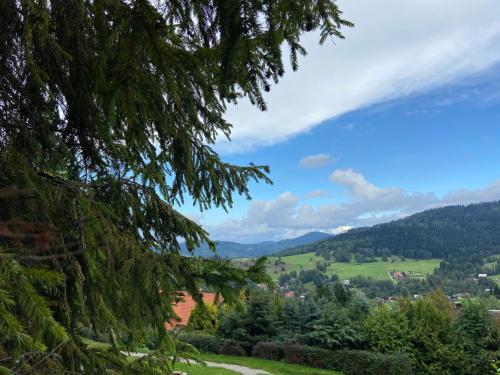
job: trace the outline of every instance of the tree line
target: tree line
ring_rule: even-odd
[[[253,355],[259,357],[343,371],[347,374],[485,374],[494,373],[492,365],[499,357],[500,334],[499,325],[488,310],[498,305],[498,300],[468,300],[458,311],[441,290],[435,290],[415,300],[402,297],[390,304],[374,304],[338,283],[331,286],[318,287],[303,298],[289,298],[257,289],[251,291],[238,308],[221,307],[218,312],[213,311],[209,323],[201,324],[209,315],[197,314],[180,334],[180,338],[195,345],[202,351],[236,355]],[[353,363],[357,361],[366,365],[358,367]]]
[[[474,204],[466,206],[451,206],[429,210],[395,221],[366,228],[357,228],[329,239],[280,252],[281,256],[312,252],[320,253],[326,257],[335,257],[347,259],[347,255],[368,259],[375,257],[394,255],[420,259],[455,257],[469,257],[473,255],[483,257],[500,253],[500,233],[497,229],[500,218],[500,202],[490,202],[486,203]]]

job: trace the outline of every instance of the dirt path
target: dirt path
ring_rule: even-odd
[[[237,372],[242,375],[273,375],[268,372],[263,370],[255,369],[250,368],[238,365],[203,361],[208,367],[222,368],[230,370]],[[130,357],[141,358],[147,354],[136,352],[121,352]],[[180,359],[181,362],[188,362],[188,361]]]
[[[237,365],[220,363],[210,362],[204,361],[205,364],[209,367],[215,367],[222,368],[234,371],[239,373],[242,375],[271,375],[270,373],[263,370],[254,369],[242,366]]]

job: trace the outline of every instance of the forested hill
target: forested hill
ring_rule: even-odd
[[[246,244],[227,241],[216,241],[216,255],[209,248],[208,245],[204,243],[193,252],[195,256],[212,257],[215,255],[224,258],[234,258],[255,257],[274,253],[299,246],[315,242],[323,239],[333,237],[329,234],[320,232],[311,232],[295,238],[278,241],[268,241],[250,244]],[[181,247],[183,254],[187,255],[191,255],[183,243]]]
[[[458,256],[490,255],[500,253],[500,202],[474,204],[466,206],[451,206],[429,210],[395,221],[370,227],[354,229],[346,233],[314,243],[283,251],[279,255],[289,255],[312,252],[341,256],[348,254],[353,254],[359,257],[368,257],[390,255],[398,255],[410,258],[444,258],[449,255]]]

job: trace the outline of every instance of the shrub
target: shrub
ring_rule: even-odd
[[[408,375],[413,373],[411,363],[408,355],[402,353],[388,354],[384,354],[366,351],[344,350],[334,352],[330,366],[337,370],[341,371],[348,375],[363,375],[367,374],[382,375]]]
[[[214,334],[216,332],[218,323],[217,322],[217,309],[215,305],[211,304],[197,304],[191,313],[188,321],[187,328],[191,330],[199,331],[203,331],[210,334]]]
[[[183,342],[190,344],[201,352],[218,354],[222,347],[224,342],[225,341],[220,338],[209,334],[197,332],[182,332],[178,335],[178,339]]]
[[[285,362],[305,365],[310,367],[327,369],[341,371],[347,375],[406,375],[413,374],[412,368],[409,356],[403,353],[387,354],[389,355],[367,351],[349,350],[345,350],[333,351],[316,347],[304,346],[296,344],[288,344],[283,349]]]
[[[302,352],[303,363],[309,367],[329,369],[334,369],[336,367],[332,361],[334,358],[335,352],[325,349],[314,347],[304,346]]]
[[[298,344],[286,344],[283,348],[283,355],[285,362],[291,363],[294,364],[303,364],[304,361],[303,356],[303,346]]]
[[[271,342],[258,342],[254,348],[253,347],[252,356],[259,358],[271,360],[278,360],[282,358],[282,354],[278,347],[275,343]]]
[[[235,340],[231,340],[232,343],[236,343],[237,344],[242,348],[243,348],[246,353],[247,356],[251,356],[253,351],[254,346],[253,345],[251,342],[245,341]]]
[[[224,343],[220,349],[219,354],[225,355],[242,356],[246,356],[247,354],[246,352],[238,343],[229,341],[225,343]]]

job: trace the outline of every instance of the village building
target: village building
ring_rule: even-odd
[[[184,291],[180,291],[179,294],[180,300],[173,305],[173,311],[176,317],[169,320],[169,322],[165,323],[166,330],[177,330],[183,328],[187,325],[192,312],[196,306],[197,303],[189,293]],[[216,294],[211,292],[202,292],[202,299],[205,304],[216,304]]]

